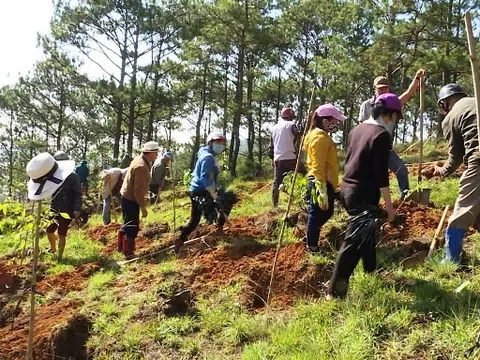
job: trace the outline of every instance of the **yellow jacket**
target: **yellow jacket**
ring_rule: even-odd
[[[304,140],[304,148],[307,154],[307,167],[308,171],[307,176],[314,176],[316,180],[323,182],[329,182],[335,190],[338,186],[339,167],[336,146],[328,133],[321,129],[317,128],[313,130],[309,131]]]

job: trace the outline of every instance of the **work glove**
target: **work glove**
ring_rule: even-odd
[[[325,183],[322,182],[314,179],[313,183],[314,183],[311,190],[311,198],[314,204],[318,205],[321,210],[328,210],[329,205],[328,202],[328,196],[326,187]]]

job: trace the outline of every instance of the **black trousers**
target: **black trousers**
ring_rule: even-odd
[[[121,232],[127,236],[127,237],[131,237],[136,238],[139,231],[140,208],[137,202],[121,197],[122,210],[124,222],[121,228]]]
[[[282,183],[286,173],[290,172],[295,170],[296,164],[296,159],[289,160],[279,160],[274,162],[274,180],[272,188],[272,201],[275,208],[278,204],[279,198],[279,187]],[[307,172],[304,164],[300,161],[299,166],[298,173],[303,174],[301,175],[306,175]]]
[[[353,273],[360,259],[362,259],[364,271],[370,273],[376,270],[376,238],[374,235],[370,241],[366,240],[362,242],[363,239],[351,239],[349,235],[353,233],[356,229],[349,220],[345,237],[338,254],[331,279],[330,278],[329,293],[334,296],[341,297],[346,296],[348,289],[349,279]],[[368,204],[365,202],[358,202],[358,197],[352,196],[346,196],[342,189],[342,202],[347,211],[351,215],[359,212],[368,206],[378,206],[378,204]]]
[[[190,219],[188,224],[184,226],[181,232],[180,239],[181,241],[185,242],[190,234],[194,231],[200,222],[202,215],[202,210],[201,210],[198,202],[194,198],[201,196],[210,196],[209,192],[205,190],[203,191],[194,191],[189,194],[192,203]],[[221,213],[218,219],[218,226],[221,228],[225,224],[226,220],[225,216]]]

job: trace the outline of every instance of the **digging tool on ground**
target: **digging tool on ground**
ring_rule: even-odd
[[[173,245],[158,250],[151,253],[145,254],[129,260],[119,261],[115,263],[120,266],[121,266],[141,260],[150,258],[160,254],[167,251],[172,250],[174,249],[174,245]],[[186,241],[183,245],[188,245],[199,242],[203,241],[211,235],[217,231],[215,230],[207,234],[191,240]]]
[[[41,212],[42,202],[41,200],[37,202],[37,207],[35,227],[34,248],[33,258],[32,275],[31,285],[30,292],[30,309],[29,332],[27,350],[27,360],[33,360],[33,346],[34,334],[35,312],[35,297],[36,291],[37,269],[39,250],[40,225],[41,217]]]
[[[419,141],[419,145],[420,149],[418,170],[417,185],[417,189],[414,190],[408,195],[407,200],[411,200],[424,205],[428,205],[430,199],[431,189],[427,188],[421,188],[422,178],[423,154],[423,144],[424,116],[424,82],[422,77],[419,81],[420,103],[420,107],[419,118],[420,122],[419,126],[420,130]]]
[[[465,16],[465,21],[467,36],[470,59],[471,64],[474,89],[476,103],[477,123],[477,131],[480,135],[480,75],[478,71],[479,61],[476,55],[475,46],[476,46],[473,33],[471,15],[468,11]],[[480,141],[479,143],[479,150],[480,148]]]
[[[428,254],[426,258],[428,261],[432,257],[435,250],[439,235],[443,227],[449,208],[448,204],[445,208],[443,213],[439,224],[437,228],[431,243],[430,248],[428,252]]]
[[[268,290],[267,301],[267,306],[269,306],[273,292],[274,283],[276,270],[278,259],[279,254],[283,240],[287,221],[293,199],[293,195],[295,186],[295,183],[299,167],[301,152],[307,131],[308,125],[308,121],[314,109],[313,108],[315,104],[315,98],[316,84],[314,84],[310,100],[309,109],[307,117],[307,121],[304,128],[297,156],[295,170],[293,175],[290,193],[286,211],[283,220],[281,230],[279,236],[276,250],[272,267],[271,276]]]

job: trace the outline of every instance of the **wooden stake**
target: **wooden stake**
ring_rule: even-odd
[[[27,360],[33,360],[33,347],[34,333],[35,311],[36,279],[37,281],[37,266],[39,251],[40,224],[41,218],[41,208],[42,202],[41,200],[37,202],[37,207],[35,227],[34,249],[33,258],[32,278],[31,282],[30,295],[30,311],[29,332],[27,352]]]
[[[426,258],[428,260],[431,258],[435,250],[438,237],[443,227],[446,217],[449,208],[448,204],[445,208],[443,213],[439,224],[437,228],[431,243],[431,245]]]
[[[480,135],[480,75],[478,71],[479,61],[476,55],[475,47],[475,43],[472,26],[471,15],[468,11],[465,16],[465,21],[469,51],[472,73],[476,103],[477,123],[477,131]],[[480,142],[479,144],[479,151],[480,149]]]
[[[311,96],[310,101],[308,114],[297,155],[295,171],[292,180],[290,193],[286,211],[283,220],[281,229],[278,240],[277,247],[275,254],[272,268],[270,281],[268,291],[267,302],[267,306],[270,305],[271,298],[273,294],[273,290],[276,270],[278,259],[279,254],[283,240],[286,226],[287,219],[289,215],[291,206],[293,200],[293,196],[296,178],[298,172],[300,160],[301,153],[305,137],[308,130],[308,122],[315,103],[315,96],[316,86],[314,85]]]
[[[173,217],[173,227],[172,231],[174,235],[175,234],[176,228],[176,208],[175,199],[176,195],[175,188],[175,178],[173,166],[173,160],[171,160],[170,165],[171,170],[172,186],[172,197]]]
[[[423,141],[424,119],[424,87],[423,78],[420,78],[419,82],[420,82],[420,115],[419,113],[420,121],[420,126],[419,149],[420,153],[419,157],[418,178],[418,184],[419,188],[422,180],[422,176],[423,154]]]

